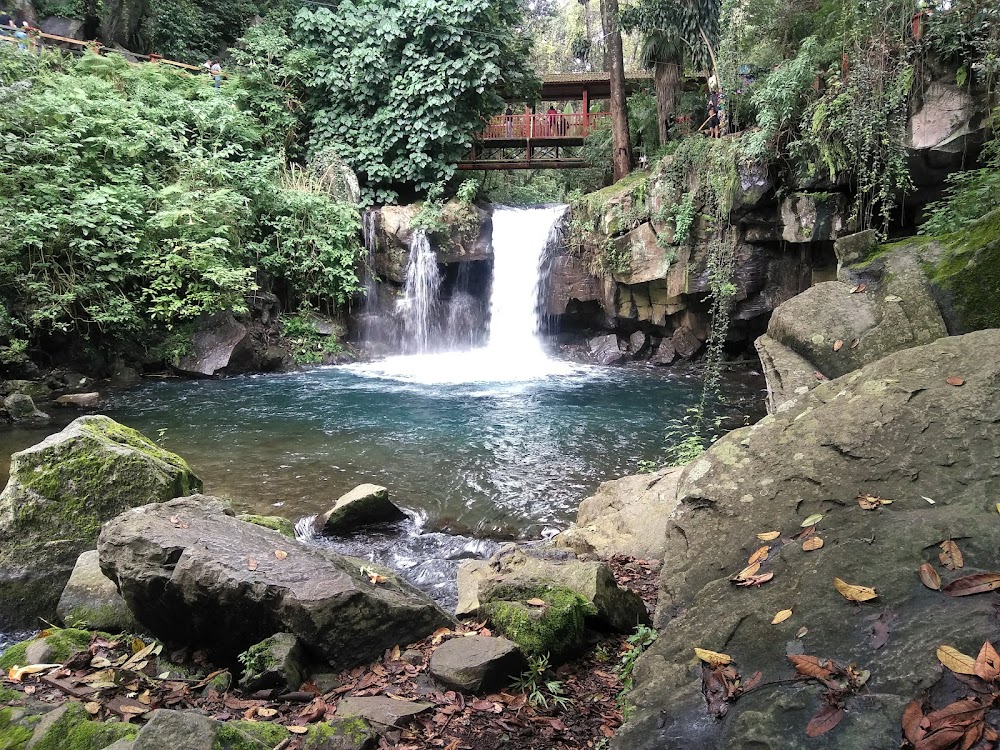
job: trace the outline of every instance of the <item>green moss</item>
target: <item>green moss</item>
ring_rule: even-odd
[[[293,522],[287,518],[276,516],[266,516],[250,514],[244,514],[237,517],[240,520],[273,530],[277,531],[287,537],[295,539],[295,530]]]
[[[51,726],[38,743],[34,746],[33,750],[101,750],[121,739],[133,740],[139,731],[139,726],[117,722],[105,723],[92,720],[80,703],[68,703],[64,714]]]
[[[236,729],[270,748],[277,746],[289,736],[289,732],[282,726],[267,722],[253,722],[240,720],[229,722],[226,726]]]
[[[23,693],[16,690],[0,687],[0,703],[8,703],[12,701],[23,699]]]
[[[331,744],[331,740],[341,737],[347,737],[354,745],[365,746],[368,742],[373,742],[377,735],[365,720],[357,717],[334,719],[329,722],[313,725],[306,736],[303,750],[321,750]]]
[[[33,734],[33,730],[29,727],[13,721],[13,712],[10,708],[0,709],[0,750],[22,750]]]
[[[112,605],[104,604],[97,607],[79,606],[74,608],[67,613],[64,619],[64,625],[69,628],[86,629],[96,627],[102,627],[118,631],[125,631],[135,627],[135,621],[124,606],[118,607]]]
[[[499,584],[485,593],[483,610],[495,630],[516,643],[528,657],[548,654],[554,660],[565,658],[581,648],[585,634],[585,617],[597,613],[593,605],[577,593],[567,588],[542,585],[522,586]],[[536,598],[547,602],[544,608],[529,606],[522,602]]]
[[[244,681],[251,681],[257,679],[277,665],[277,660],[272,651],[272,637],[253,645],[245,651],[238,655],[238,660],[244,669],[243,677]]]
[[[943,291],[948,298],[948,303],[955,312],[960,332],[1000,327],[1000,303],[995,294],[1000,287],[1000,210],[996,210],[976,222],[965,230],[938,238],[945,250],[940,260],[932,266],[925,267],[933,285]]]
[[[66,661],[73,653],[88,649],[94,632],[70,628],[46,630],[45,643],[52,648],[51,658],[54,664]],[[0,669],[7,670],[14,666],[27,666],[26,652],[29,646],[39,638],[27,640],[9,647],[0,657]],[[97,634],[112,641],[114,637],[106,633]]]
[[[288,735],[285,731],[277,741],[271,744],[255,735],[251,735],[245,731],[245,727],[252,722],[227,722],[221,726],[212,745],[211,750],[260,750],[266,746],[269,750],[282,741]],[[260,726],[269,726],[273,727],[276,725],[260,724]]]

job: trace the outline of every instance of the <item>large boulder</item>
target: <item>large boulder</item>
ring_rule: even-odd
[[[761,364],[767,388],[767,408],[769,413],[773,413],[784,403],[807,392],[822,382],[822,378],[817,378],[815,364],[765,334],[754,342]]]
[[[80,555],[57,604],[56,614],[66,627],[113,632],[127,632],[136,628],[135,620],[113,582],[104,575],[100,568],[97,550],[90,550]]]
[[[478,560],[465,561],[457,572],[458,596],[456,615],[475,614],[498,584],[527,588],[541,584],[549,584],[573,591],[594,607],[595,619],[603,625],[624,632],[630,632],[636,625],[650,621],[644,603],[637,595],[618,586],[610,569],[602,562],[576,560],[570,553],[556,553],[543,557],[512,545],[505,545],[498,553],[486,561]]]
[[[51,417],[37,408],[32,397],[21,393],[14,393],[4,398],[3,405],[12,421],[18,424],[33,426],[43,426],[49,424]]]
[[[520,674],[527,666],[527,662],[514,643],[506,638],[473,635],[448,640],[439,646],[431,656],[429,667],[431,675],[439,682],[452,689],[475,693],[502,689],[514,677]]]
[[[289,538],[269,529],[237,520],[222,501],[200,495],[132,509],[105,525],[98,544],[101,568],[116,584],[139,622],[162,640],[201,647],[222,660],[233,660],[238,653],[280,631],[294,634],[315,654],[337,667],[353,666],[380,656],[386,648],[416,641],[452,620],[422,593],[385,569]]]
[[[42,442],[12,456],[10,478],[0,498],[0,602],[0,624],[28,626],[36,624],[38,616],[53,620],[57,601],[81,553],[94,547],[103,522],[134,506],[163,501],[200,490],[202,484],[181,457],[160,448],[139,433],[104,416],[84,416]]]
[[[572,255],[557,255],[551,261],[543,295],[545,312],[550,315],[561,315],[566,313],[571,300],[582,302],[601,301],[603,292],[601,282],[591,272],[584,260]]]
[[[666,545],[665,531],[668,517],[676,506],[676,485],[681,469],[671,468],[651,474],[637,475],[602,483],[594,495],[583,500],[579,508],[575,526],[559,534],[554,540],[556,547],[572,549],[577,555],[594,554],[605,557],[615,554],[622,554],[644,559],[662,559]]]
[[[621,238],[614,240],[617,254],[628,259],[624,269],[613,274],[614,278],[617,282],[632,285],[665,278],[676,257],[676,249],[661,245],[655,232],[649,223],[644,223]]]
[[[592,338],[588,344],[591,356],[601,365],[610,365],[619,364],[624,361],[625,356],[618,338],[617,334],[608,334]]]
[[[1000,346],[1000,330],[947,338],[897,353],[837,380],[820,385],[780,413],[724,437],[684,470],[669,523],[657,614],[660,636],[636,667],[635,715],[614,740],[613,747],[631,750],[690,747],[736,750],[793,750],[821,746],[834,750],[896,750],[900,745],[902,711],[909,701],[925,695],[942,676],[934,650],[943,643],[976,655],[984,639],[995,638],[995,601],[987,595],[952,598],[923,586],[917,572],[925,562],[937,567],[946,581],[967,573],[1000,570],[1000,531],[995,504],[1000,492],[1000,364],[992,355]],[[819,683],[795,681],[786,654],[803,652],[871,673],[861,694],[849,689],[845,695],[847,713],[840,725],[819,741],[806,737],[805,725],[823,704]],[[732,703],[722,720],[708,714],[695,647],[726,652],[745,679],[760,669],[765,685]],[[768,548],[760,574],[774,574],[758,586],[738,587],[729,579],[765,544]],[[876,588],[878,599],[860,605],[851,603],[834,588],[834,579]],[[955,539],[964,553],[965,569],[951,573],[939,564],[940,544]],[[855,499],[866,494],[893,501],[869,511]],[[819,550],[798,536],[808,522],[824,544]],[[775,612],[794,610],[787,622],[772,624]],[[778,531],[779,538],[764,543],[756,535]]]
[[[910,165],[915,185],[939,184],[947,173],[963,166],[970,152],[974,152],[983,142],[988,129],[988,108],[983,99],[975,97],[968,87],[935,80],[921,90],[921,106],[908,121],[905,145],[910,152]]]
[[[339,498],[332,509],[316,517],[315,525],[318,532],[334,535],[348,533],[361,527],[373,524],[399,521],[407,516],[394,504],[389,499],[388,489],[382,486],[371,484],[362,484]]]
[[[200,322],[196,331],[191,338],[191,351],[178,359],[174,364],[174,368],[182,373],[198,377],[209,377],[229,371],[239,371],[252,359],[249,330],[229,313],[218,313]]]

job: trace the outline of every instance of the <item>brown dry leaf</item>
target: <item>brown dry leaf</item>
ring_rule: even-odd
[[[806,518],[800,525],[803,528],[809,527],[815,525],[824,518],[824,514],[813,514]]]
[[[278,712],[277,710],[271,708],[259,707],[256,712],[258,716],[267,719],[277,716]]]
[[[835,352],[839,352],[843,346],[844,342],[843,341],[838,339],[834,342],[833,347],[833,351]]]
[[[84,707],[87,713],[93,716],[95,716],[100,712],[101,708],[101,703],[94,701],[85,703]]]
[[[855,294],[864,293],[868,286],[863,283],[858,285],[852,289],[851,294]]]
[[[863,494],[865,495],[860,495],[856,498],[860,507],[865,510],[876,510],[882,506],[892,504],[893,501],[870,494]]]
[[[285,726],[285,729],[294,734],[305,734],[311,729],[307,726]]]
[[[528,599],[525,603],[531,606],[542,607],[546,606],[546,602],[539,598],[531,598],[533,599]]]
[[[827,381],[830,379],[820,371],[814,371],[814,377],[819,381]]]
[[[801,548],[806,552],[818,550],[824,546],[824,540],[818,536],[811,536],[804,541]]]
[[[1000,656],[990,642],[986,641],[981,648],[974,665],[975,674],[985,681],[990,682],[994,681],[1000,674]]]
[[[722,665],[727,665],[733,662],[732,657],[726,654],[703,649],[695,647],[694,652],[699,659],[713,666]]]
[[[919,570],[920,581],[928,588],[932,590],[941,590],[941,580],[940,576],[930,563],[924,563]]]
[[[787,609],[779,611],[772,620],[771,624],[774,625],[779,624],[786,621],[791,617],[793,613],[793,609]]]
[[[1000,588],[1000,573],[986,573],[969,575],[955,580],[943,587],[942,591],[950,596],[964,596],[988,592]]]
[[[801,654],[792,654],[787,657],[799,673],[803,675],[824,681],[833,675],[830,660],[814,656]]]
[[[850,348],[853,350],[853,349],[857,349],[860,345],[861,344],[861,340],[856,338],[853,341]]]
[[[761,566],[759,562],[757,562],[749,565],[731,578],[734,581],[744,581],[755,575],[759,570]]]
[[[251,556],[252,557],[248,557],[247,564],[247,569],[251,571],[256,571],[258,567],[258,563],[257,559]]]
[[[432,645],[437,645],[441,643],[444,636],[449,634],[452,632],[449,628],[443,627],[434,631],[432,635]]]
[[[8,679],[13,682],[20,682],[24,676],[36,674],[58,668],[62,666],[61,664],[36,664],[23,667],[12,667],[8,672]]]
[[[763,574],[751,576],[745,580],[737,581],[737,586],[745,587],[754,586],[758,587],[774,578],[774,572],[769,572]]]
[[[953,540],[949,539],[940,544],[942,551],[938,556],[942,564],[949,570],[955,570],[964,567],[964,558],[960,549]]]
[[[288,556],[288,552],[280,549],[274,550],[274,555],[277,560],[285,560]]]
[[[389,579],[387,577],[380,574],[374,573],[369,574],[369,579],[372,584],[377,585],[385,582]]]
[[[938,647],[936,654],[939,661],[950,670],[955,673],[971,675],[975,674],[975,661],[972,657],[962,653],[950,646],[943,645]]]
[[[751,556],[748,561],[748,565],[752,565],[756,563],[761,563],[767,559],[770,550],[769,546],[765,545],[756,550]]]
[[[946,383],[953,386],[957,387],[961,387],[965,384],[965,380],[960,377],[950,377],[946,379]]]
[[[757,534],[757,538],[761,541],[772,541],[776,539],[780,536],[780,531],[770,531]],[[1000,504],[998,504],[998,511],[1000,511]]]
[[[390,658],[393,661],[399,661],[401,657],[401,651],[398,644],[393,647],[391,651]]]
[[[838,592],[850,601],[861,602],[868,601],[877,598],[878,595],[874,588],[863,586],[849,584],[839,578],[834,578],[834,585]]]
[[[806,735],[809,737],[818,737],[834,729],[841,721],[844,717],[845,713],[844,709],[840,707],[824,704],[808,723],[806,729]]]
[[[904,737],[912,744],[915,744],[925,736],[926,731],[920,727],[923,719],[923,713],[920,701],[914,700],[909,703],[904,711],[902,719],[902,725]]]

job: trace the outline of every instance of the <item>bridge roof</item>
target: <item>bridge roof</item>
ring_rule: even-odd
[[[577,73],[549,74],[542,76],[542,85],[539,100],[545,101],[580,100],[586,88],[589,99],[606,99],[610,97],[610,74],[606,72],[584,72]],[[626,73],[626,87],[629,94],[645,86],[653,85],[653,73],[645,72]]]

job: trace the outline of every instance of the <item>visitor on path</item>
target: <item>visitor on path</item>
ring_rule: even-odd
[[[715,108],[709,108],[709,117],[707,121],[707,127],[709,138],[719,138],[720,120],[718,112]]]
[[[509,103],[506,108],[504,116],[505,120],[505,127],[506,137],[511,138],[513,135],[513,111],[511,106]]]
[[[203,65],[213,78],[215,88],[221,88],[222,78],[222,68],[218,61],[208,60]]]
[[[29,25],[27,21],[24,21],[21,26],[14,33],[15,38],[18,40],[18,49],[22,51],[26,51],[29,37]]]
[[[556,128],[558,117],[558,113],[553,104],[551,104],[547,112],[548,118],[548,125],[549,135],[556,135]]]

